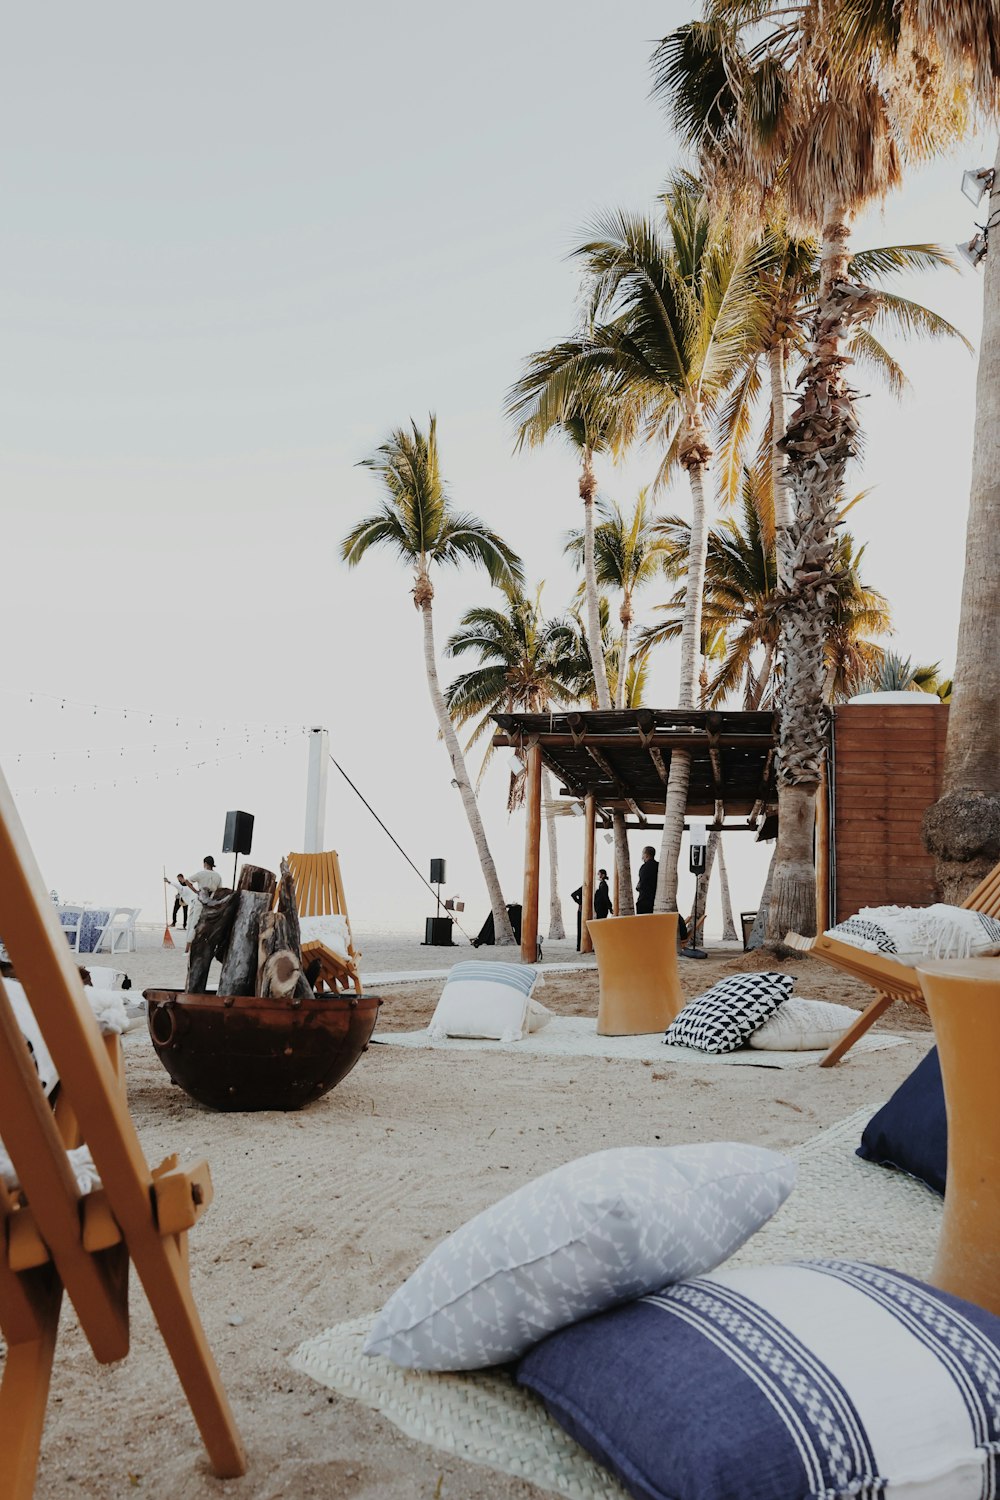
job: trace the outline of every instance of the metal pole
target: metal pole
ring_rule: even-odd
[[[327,795],[327,776],[329,761],[329,733],[324,727],[312,727],[309,732],[309,753],[305,829],[303,849],[307,853],[318,853],[324,851]]]

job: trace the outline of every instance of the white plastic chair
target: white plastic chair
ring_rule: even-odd
[[[57,908],[59,919],[72,951],[78,953],[84,913],[84,907],[60,905]]]
[[[110,953],[131,952],[136,951],[135,922],[141,908],[117,908],[112,910],[95,947],[94,952],[106,951]]]

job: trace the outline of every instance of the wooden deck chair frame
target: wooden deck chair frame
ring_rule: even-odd
[[[127,1277],[129,1261],[134,1264],[217,1475],[232,1478],[246,1472],[241,1441],[193,1300],[188,1277],[186,1234],[211,1202],[211,1181],[205,1163],[183,1171],[173,1156],[150,1172],[126,1106],[115,1041],[102,1039],[52,902],[47,895],[4,777],[0,774],[0,930],[61,1078],[56,1112],[49,1107],[3,985],[0,980],[0,1133],[22,1185],[17,1198],[0,1183],[0,1323],[7,1348],[0,1387],[0,1500],[30,1500],[34,1485],[63,1292],[67,1293],[95,1357],[104,1364],[122,1359],[129,1348]],[[102,1186],[82,1197],[70,1167],[65,1145],[82,1140],[89,1146]]]
[[[297,908],[300,916],[340,915],[344,917],[348,935],[348,958],[347,963],[326,945],[315,941],[303,942],[302,947],[303,964],[307,966],[318,958],[321,963],[320,976],[331,990],[345,990],[352,985],[359,996],[363,991],[358,966],[361,955],[354,947],[338,854],[333,850],[315,853],[290,853],[287,857],[295,888]]]
[[[820,1067],[834,1066],[896,999],[912,1004],[926,1013],[926,1006],[915,969],[884,956],[870,953],[824,934],[809,938],[790,931],[785,938],[786,945],[797,951],[823,960],[876,989],[875,998],[821,1060]],[[975,911],[1000,919],[1000,864],[998,864],[970,894],[962,904],[963,909]]]

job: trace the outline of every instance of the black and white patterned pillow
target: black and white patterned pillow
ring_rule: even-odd
[[[835,937],[867,951],[874,951],[890,955],[898,954],[897,943],[885,928],[869,920],[858,917],[851,917],[831,928],[827,935]]]
[[[1000,921],[993,917],[981,912],[978,914],[987,942],[1000,948]]]
[[[751,1035],[771,1017],[791,992],[795,981],[791,976],[779,973],[754,972],[731,976],[719,982],[708,991],[687,1003],[666,1032],[664,1040],[667,1045],[680,1045],[715,1054],[729,1053],[746,1044]]]

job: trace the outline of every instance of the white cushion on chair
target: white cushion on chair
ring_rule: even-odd
[[[300,934],[302,943],[317,942],[328,948],[347,963],[349,956],[349,936],[347,920],[342,914],[327,914],[300,917]]]

